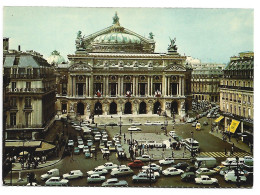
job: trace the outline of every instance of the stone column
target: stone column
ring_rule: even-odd
[[[119,75],[118,77],[118,96],[121,96],[121,85],[120,82],[121,84],[121,79]]]
[[[76,83],[76,76],[73,76],[73,97],[76,97],[76,86],[77,88]]]
[[[134,97],[135,95],[135,87],[136,89],[135,82],[135,76],[133,76],[133,91],[132,92]]]
[[[181,96],[181,77],[179,77],[179,82],[178,86],[179,84],[178,89],[178,96]]]
[[[124,78],[125,77],[121,76],[120,82],[120,86],[121,90],[120,88],[121,95],[122,97],[124,92],[123,89],[124,84],[123,86]]]
[[[109,94],[109,76],[107,76],[106,79],[106,96],[110,95]]]
[[[151,93],[150,91],[151,96],[155,95],[153,93],[153,76],[151,76],[151,90],[150,88]]]
[[[94,96],[93,91],[93,74],[92,72],[90,79],[90,96],[93,97]]]
[[[182,96],[184,96],[184,87],[185,83],[184,85],[185,81],[183,76],[182,78]]]
[[[103,79],[103,87],[102,96],[104,96],[105,98],[106,94],[106,77],[104,74]]]
[[[139,96],[139,92],[138,94],[139,91],[138,86],[138,75],[136,78],[136,95]]]
[[[148,92],[147,96],[150,96],[150,76],[148,76],[147,87],[148,85]]]
[[[166,92],[166,88],[165,90],[166,87],[166,84],[165,79],[166,81],[165,74],[163,74],[162,81],[162,89],[161,87],[162,96],[165,96]]]
[[[67,90],[67,96],[70,97],[71,95],[71,76],[68,77]]]
[[[168,77],[168,82],[167,86],[168,92],[167,91],[168,94],[166,95],[170,96],[170,77]]]
[[[88,82],[89,77],[87,75],[86,78],[86,97],[89,97],[89,80]]]

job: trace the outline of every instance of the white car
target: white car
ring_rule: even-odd
[[[162,174],[166,176],[180,175],[180,174],[184,173],[184,171],[180,169],[177,169],[173,167],[170,167],[162,171]]]
[[[162,169],[162,167],[154,163],[151,163],[151,164],[147,166],[143,166],[142,169],[147,170],[148,169],[152,169],[154,171],[161,171]]]
[[[195,178],[195,183],[198,184],[209,184],[207,185],[216,184],[214,185],[218,184],[218,180],[215,178],[211,178],[205,175],[201,175],[201,177]]]
[[[157,178],[160,177],[160,173],[158,171],[154,171],[150,169],[146,169],[148,170],[141,170],[140,173],[144,173],[148,174],[149,177],[151,171],[151,177],[155,176],[153,177]]]
[[[103,165],[97,167],[100,168],[108,170],[112,170],[114,168],[118,167],[118,165],[111,162],[108,162]]]
[[[94,175],[89,175],[91,176],[87,177],[87,182],[90,183],[96,183],[105,181],[105,176],[102,176],[98,174],[92,174]]]
[[[114,170],[111,172],[111,176],[113,176],[117,177],[117,176],[132,175],[134,173],[132,169],[129,168],[131,167],[123,167],[125,168],[120,168],[116,170]]]
[[[139,122],[135,121],[131,123],[133,124],[131,125],[138,126],[143,125]]]
[[[79,146],[78,144],[78,147],[81,151],[84,147],[84,144],[80,144]]]
[[[128,131],[141,131],[141,128],[139,128],[135,126],[132,126],[128,128]]]
[[[151,124],[155,125],[163,125],[163,123],[159,121],[156,121]]]
[[[152,125],[152,122],[151,121],[147,121],[143,124],[146,125]]]
[[[235,171],[233,170],[231,171],[230,171],[224,175],[224,178],[226,182],[237,182],[237,176],[235,175]],[[246,182],[247,179],[244,172],[243,171],[239,171],[239,182]]]
[[[215,170],[211,170],[207,168],[199,168],[196,172],[197,175],[213,175],[217,173]]]
[[[152,158],[148,155],[142,155],[141,157],[137,157],[136,160],[140,160],[144,162],[150,161],[150,158],[152,161]]]
[[[102,154],[110,154],[110,152],[108,148],[102,148],[101,150]]]
[[[67,186],[69,181],[70,180],[64,179],[59,178],[61,177],[52,177],[46,181],[45,184],[47,186]]]
[[[84,153],[89,151],[89,147],[87,145],[83,147],[83,153]]]
[[[111,146],[112,144],[113,146],[113,142],[111,141],[107,141],[107,147]]]
[[[101,134],[96,134],[94,138],[95,141],[100,141],[101,137]]]
[[[45,180],[50,178],[53,177],[58,177],[59,175],[59,169],[52,169],[48,171],[46,171],[48,172],[42,175],[41,176],[41,180]]]
[[[102,141],[106,142],[107,141],[108,141],[107,137],[105,136],[106,137],[102,136]]]
[[[96,167],[98,168],[93,169],[95,170],[89,171],[87,173],[88,176],[95,174],[104,175],[102,174],[107,174],[108,172],[108,170],[100,168]]]
[[[63,178],[66,179],[74,179],[83,177],[83,173],[79,170],[73,170],[68,173],[64,174],[63,173]]]
[[[118,165],[117,167],[112,169],[112,171],[119,170],[121,168],[126,168],[128,166],[124,165]]]
[[[72,140],[68,140],[68,146],[74,146],[74,141]]]
[[[168,157],[162,160],[159,160],[159,164],[162,165],[166,165],[173,164],[174,163],[174,159],[172,157]]]
[[[116,178],[110,178],[112,179],[108,179],[106,182],[102,183],[102,187],[127,187],[128,185],[128,183],[124,180],[119,180]]]
[[[82,138],[78,139],[78,145],[80,145],[84,144],[83,140],[81,139]]]

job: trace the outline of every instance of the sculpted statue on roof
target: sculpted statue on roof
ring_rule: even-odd
[[[177,47],[175,43],[176,42],[176,38],[172,39],[170,37],[170,41],[171,43],[168,47],[168,51],[177,51]]]
[[[113,24],[115,24],[119,22],[119,18],[117,14],[117,12],[116,12],[113,18]]]

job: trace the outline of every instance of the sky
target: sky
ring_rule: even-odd
[[[54,49],[58,50],[61,54],[64,57],[75,52],[75,40],[77,32],[81,30],[83,35],[89,35],[112,25],[112,18],[117,11],[121,26],[131,30],[143,36],[148,37],[149,33],[153,32],[156,43],[155,52],[163,53],[167,51],[167,47],[170,42],[169,37],[173,38],[176,37],[176,43],[180,54],[194,57],[199,59],[205,63],[209,62],[216,63],[227,63],[230,56],[236,55],[240,52],[254,50],[254,13],[253,9],[213,9],[149,8],[99,8],[53,7],[10,7],[6,6],[3,11],[3,37],[10,37],[10,48],[15,49],[20,45],[22,50],[34,50],[43,54],[45,58],[49,56]]]

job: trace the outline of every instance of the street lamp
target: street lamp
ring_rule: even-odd
[[[119,119],[120,117],[120,125],[119,123],[120,129],[120,137],[121,135],[121,127],[122,129],[121,119],[122,117],[120,115]]]
[[[151,170],[152,172],[151,167],[151,157],[149,157],[149,168],[146,170],[147,174],[147,178],[149,174],[149,184],[151,188]]]
[[[193,144],[194,132],[192,130],[191,132],[192,137],[191,142],[191,157],[194,157]]]

